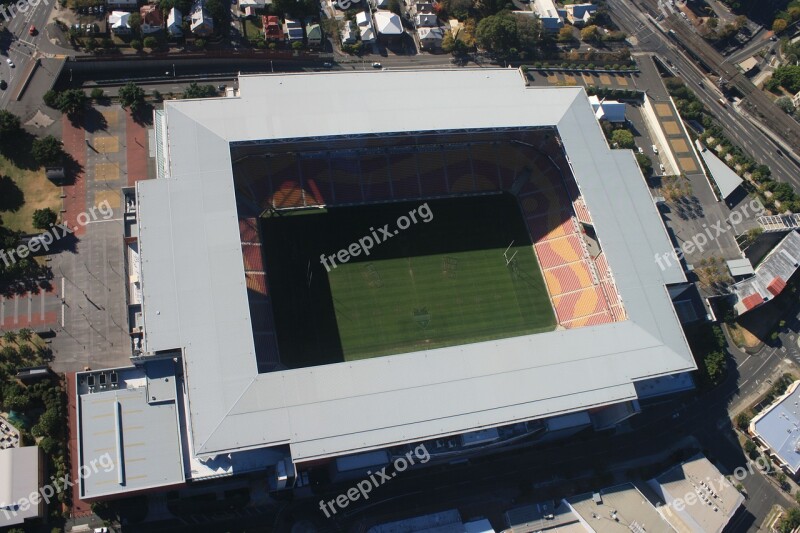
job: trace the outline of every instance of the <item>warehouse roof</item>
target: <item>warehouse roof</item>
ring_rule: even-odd
[[[652,258],[673,249],[631,151],[610,150],[583,89],[571,87],[528,88],[515,69],[467,69],[330,73],[240,76],[240,97],[166,102],[169,178],[137,182],[146,352],[183,348],[193,448],[199,456],[277,444],[290,444],[293,459],[303,461],[586,409],[636,398],[634,381],[696,368],[665,286],[686,280],[677,262],[662,271]],[[420,87],[450,94],[441,107],[436,130],[487,129],[501,127],[556,127],[611,267],[629,319],[623,322],[322,366],[258,374],[239,238],[230,145],[264,140],[425,131],[426,102],[406,98]],[[385,101],[405,101],[403,107],[387,107]]]

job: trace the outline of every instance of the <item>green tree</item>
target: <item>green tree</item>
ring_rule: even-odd
[[[580,31],[581,39],[585,42],[597,42],[600,38],[600,31],[596,25],[589,25],[584,28]]]
[[[559,31],[557,39],[558,41],[563,43],[572,41],[574,38],[573,31],[573,27],[570,25],[564,25]]]
[[[389,0],[388,6],[388,10],[393,13],[394,13],[399,16],[403,15],[402,14],[401,8],[399,0]]]
[[[93,100],[97,101],[101,100],[104,96],[104,92],[102,88],[97,87],[93,89],[92,90],[90,94],[90,95]]]
[[[21,328],[17,334],[19,339],[24,342],[30,342],[33,336],[33,331],[28,328]],[[48,210],[55,215],[55,214],[52,210]],[[34,213],[34,218],[36,218],[36,213]],[[42,210],[36,210],[39,211],[44,211]]]
[[[512,14],[508,12],[501,12],[501,13],[483,18],[478,24],[476,31],[476,38],[479,46],[500,57],[506,57],[509,53],[511,49],[518,46],[517,22]]]
[[[203,39],[196,39],[194,43],[196,47],[202,50],[203,49],[205,49],[206,45],[206,41]],[[273,44],[275,43],[270,43]]]
[[[8,345],[12,343],[17,344],[17,336],[16,332],[9,330],[3,333],[3,340],[6,345]]]
[[[84,110],[88,99],[84,91],[77,89],[69,89],[59,93],[57,106],[59,110],[68,115],[74,115]]]
[[[625,129],[617,129],[612,132],[611,137],[612,143],[617,144],[619,148],[626,149],[631,149],[635,147],[635,143],[633,134],[629,131]]]
[[[788,24],[787,21],[781,18],[778,18],[774,20],[772,27],[772,31],[776,34],[783,32],[787,27]]]
[[[188,99],[197,98],[205,98],[210,97],[217,96],[217,92],[216,88],[212,85],[199,85],[193,81],[186,89],[183,96]]]
[[[61,142],[53,136],[49,135],[42,138],[35,139],[32,144],[31,153],[35,161],[39,164],[44,166],[48,166],[60,164],[63,160],[63,152]]]
[[[45,92],[43,96],[43,102],[49,107],[54,108],[58,108],[59,94],[55,91],[51,89]]]
[[[142,18],[140,12],[134,12],[129,15],[128,23],[134,33],[139,33],[142,23]]]
[[[783,96],[776,99],[775,104],[783,111],[788,114],[792,114],[795,109],[794,103],[793,105],[791,98],[787,96]]]
[[[15,115],[5,110],[0,110],[0,140],[13,139],[19,132],[21,125],[19,118]]]
[[[292,49],[296,50],[300,50],[303,49],[304,45],[303,45],[302,41],[296,41],[292,43]]]
[[[141,41],[137,39],[133,39],[130,43],[131,48],[132,48],[137,51],[141,51],[143,49],[143,45]]]
[[[133,112],[137,112],[145,104],[145,91],[131,81],[119,89],[119,96],[121,105],[125,108],[129,108]]]
[[[229,11],[227,2],[223,2],[220,0],[205,0],[205,7],[217,24],[217,25],[221,27],[223,23],[227,20]]]
[[[145,48],[147,48],[151,50],[158,48],[159,44],[157,39],[153,36],[149,36],[144,38],[143,44]]]
[[[32,215],[34,227],[41,230],[44,230],[49,228],[55,224],[57,220],[57,215],[55,211],[50,208],[36,209]],[[20,331],[20,338],[22,338],[22,331]],[[30,339],[21,339],[26,341]]]
[[[757,452],[757,447],[755,443],[751,440],[747,439],[744,444],[744,448],[743,448],[745,452],[748,456],[753,457]]]
[[[789,533],[798,527],[800,527],[800,508],[794,507],[789,509],[781,520],[778,525],[778,531],[781,533]]]

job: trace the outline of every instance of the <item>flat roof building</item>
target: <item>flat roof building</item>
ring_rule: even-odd
[[[672,468],[647,483],[660,500],[659,511],[677,532],[706,533],[721,533],[742,505],[745,498],[718,469],[703,455],[697,455],[691,459]]]
[[[632,483],[627,483],[592,493],[587,493],[569,498],[564,500],[574,514],[578,515],[580,521],[588,531],[595,533],[628,533],[632,531],[645,531],[649,533],[674,533],[673,529],[654,507]]]
[[[43,456],[38,446],[27,446],[29,447],[0,449],[0,528],[23,524],[27,521],[44,516],[47,503],[40,499],[37,503],[31,503],[31,495],[37,495],[44,482],[44,463]]]
[[[637,412],[637,382],[688,372],[696,367],[666,287],[686,280],[677,260],[662,270],[652,258],[674,251],[632,152],[609,148],[584,90],[576,87],[528,87],[519,71],[508,69],[456,69],[240,76],[238,95],[231,98],[170,101],[156,115],[157,144],[163,147],[158,179],[137,182],[136,194],[143,332],[139,365],[174,353],[177,396],[169,401],[161,422],[172,436],[164,442],[174,459],[181,450],[175,447],[183,438],[184,464],[197,465],[277,449],[271,457],[255,457],[247,465],[270,465],[288,456],[291,463],[300,464],[533,420],[570,415],[605,409],[618,409],[621,417]],[[623,308],[613,321],[529,335],[306,368],[260,368],[249,301],[231,150],[314,138],[337,142],[413,135],[426,136],[478,131],[494,133],[532,129],[555,136],[591,218],[603,251],[604,271],[613,278]],[[108,415],[103,419],[82,418],[81,439],[90,443],[102,420],[110,447],[130,428],[114,424],[112,405],[132,403],[151,409],[146,375],[131,384],[130,400],[118,400],[119,391],[81,392],[85,408]],[[430,113],[425,99],[406,99],[421,88],[452,95],[441,104],[435,132],[419,118]],[[176,471],[140,473],[165,485],[182,479]],[[90,398],[92,394],[106,394],[109,407]],[[386,101],[408,101],[402,108],[386,108]],[[330,106],[330,94],[337,94],[338,105]],[[121,488],[112,478],[108,490]],[[104,494],[89,485],[88,493]]]
[[[795,381],[788,388],[784,395],[778,398],[768,407],[751,420],[749,431],[756,441],[769,450],[770,455],[791,475],[796,476],[800,470],[800,417],[797,413],[800,402],[800,381]]]

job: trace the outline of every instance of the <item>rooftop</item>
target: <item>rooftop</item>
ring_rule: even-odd
[[[81,498],[94,498],[105,495],[180,484],[185,480],[178,414],[176,385],[174,363],[170,360],[148,362],[147,371],[137,368],[115,369],[85,372],[77,374],[79,422],[80,465],[102,465],[81,481]]]
[[[730,286],[737,299],[735,306],[738,314],[742,314],[773,298],[782,292],[789,280],[794,274],[800,264],[800,235],[794,230],[790,230],[787,234],[760,263],[755,269],[755,275]]]
[[[673,249],[631,151],[609,149],[583,89],[572,87],[526,87],[516,69],[468,69],[329,73],[303,74],[240,76],[240,97],[166,102],[169,178],[137,183],[146,353],[182,348],[193,450],[200,456],[288,443],[295,461],[305,461],[577,411],[636,399],[635,381],[692,370],[695,366],[665,285],[686,281],[677,261],[662,271],[652,258]],[[365,136],[426,130],[427,103],[413,100],[401,109],[386,109],[385,101],[400,100],[422,86],[441,92],[461,88],[443,103],[436,130],[556,127],[593,220],[629,318],[621,322],[339,364],[258,374],[235,202],[230,145],[310,137]],[[337,94],[338,105],[330,106],[329,94]]]
[[[20,448],[0,449],[0,528],[21,524],[26,520],[39,516],[40,509],[38,505],[24,505],[19,503],[23,498],[28,499],[30,495],[39,491],[41,481],[40,476],[41,459],[38,445]]]
[[[751,421],[750,430],[762,440],[789,468],[794,473],[800,472],[800,417],[797,413],[800,402],[800,381],[796,381],[790,386],[785,395],[778,399],[769,407],[763,411]]]
[[[661,508],[662,514],[675,529],[680,532],[707,533],[721,533],[725,527],[744,501],[744,497],[712,463],[701,454],[676,466],[647,483],[661,498],[665,506]],[[677,499],[681,500],[685,505],[672,505]]]
[[[594,533],[629,533],[633,531],[645,531],[649,533],[673,533],[673,529],[658,512],[654,506],[645,498],[633,484],[628,483],[602,490],[598,493],[588,493],[566,499],[573,512],[580,516],[581,520],[587,524]]]

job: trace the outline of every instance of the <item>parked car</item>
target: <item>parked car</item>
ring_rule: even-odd
[[[1,80],[0,78],[0,90],[6,90],[7,86],[7,82],[5,80]]]
[[[644,154],[644,152],[643,148],[639,146],[638,148],[637,146],[638,153],[640,154]]]
[[[11,59],[10,58],[6,58],[6,63],[12,68],[16,67],[15,66],[15,65]]]
[[[662,174],[664,174],[666,171],[665,166],[663,164],[659,164],[659,168]]]
[[[33,36],[37,34],[38,32],[37,28],[33,25],[31,25],[28,31],[29,35]]]
[[[324,68],[332,68],[333,64],[330,62],[324,62],[323,65]]]
[[[373,62],[372,65],[373,68],[382,68],[382,67],[381,63],[377,62]]]
[[[652,146],[652,149],[654,154],[658,154],[659,152],[657,147],[654,143]]]

